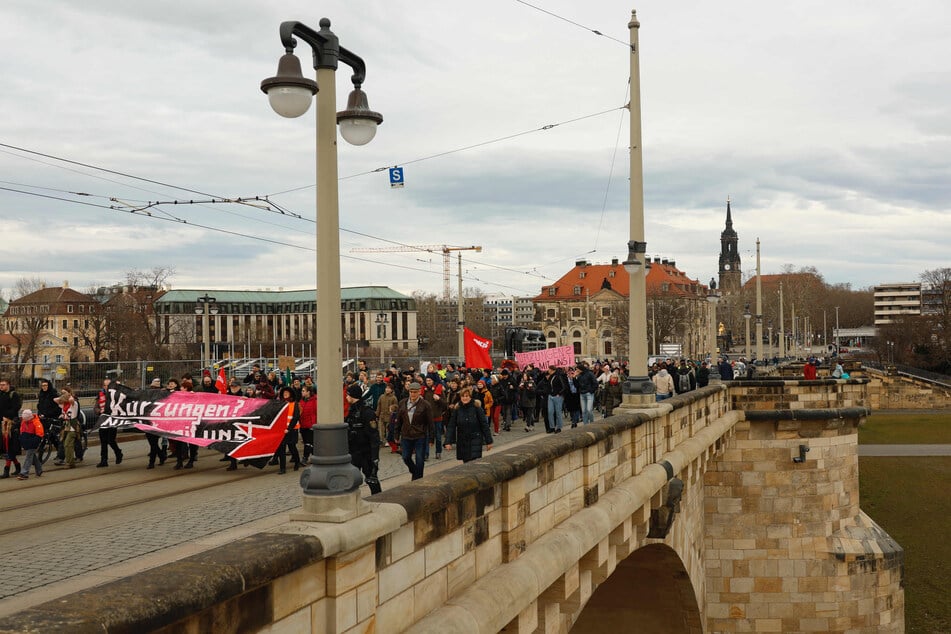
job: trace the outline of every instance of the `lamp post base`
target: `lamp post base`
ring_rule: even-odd
[[[630,377],[624,380],[622,384],[622,402],[621,407],[650,407],[654,406],[656,401],[655,396],[656,389],[650,378],[646,376],[640,377]]]
[[[348,425],[341,424],[317,425],[313,427],[315,452],[309,459],[308,466],[299,477],[303,495],[303,513],[292,515],[292,519],[319,521],[342,522],[367,512],[367,508],[360,495],[360,487],[364,480],[359,469],[351,463],[351,458],[348,452]]]

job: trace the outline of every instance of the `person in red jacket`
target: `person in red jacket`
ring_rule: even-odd
[[[817,380],[817,369],[814,360],[809,359],[806,363],[803,368],[804,376],[804,380]]]
[[[310,385],[303,385],[301,388],[301,400],[299,401],[300,413],[300,431],[303,442],[303,461],[307,461],[314,449],[314,433],[312,428],[316,423],[316,414],[317,402],[316,391],[314,387]]]
[[[31,410],[25,408],[20,414],[20,431],[19,435],[21,447],[25,452],[25,459],[20,474],[16,476],[18,480],[28,480],[31,465],[35,466],[36,477],[41,477],[43,470],[41,460],[35,457],[35,453],[44,434],[44,430],[39,418],[35,416]]]

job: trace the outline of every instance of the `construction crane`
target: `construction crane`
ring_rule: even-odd
[[[478,252],[482,251],[482,246],[460,246],[438,245],[398,245],[400,246],[373,248],[357,248],[351,249],[351,253],[376,253],[399,252],[428,252],[432,253],[441,252],[443,259],[443,295],[445,300],[450,300],[450,253],[453,251],[463,251],[472,250]]]

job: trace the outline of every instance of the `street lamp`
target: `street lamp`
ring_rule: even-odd
[[[716,320],[716,308],[719,300],[719,296],[716,290],[716,281],[711,277],[707,299],[710,307],[709,314],[709,321],[710,343],[711,347],[710,352],[709,383],[720,382],[719,370],[717,362],[717,343]]]
[[[203,341],[201,367],[204,368],[206,363],[210,364],[211,357],[210,346],[210,334],[209,315],[217,315],[219,311],[216,304],[216,298],[208,296],[206,292],[206,294],[196,299],[195,314],[202,315],[202,343]]]
[[[745,331],[746,353],[746,359],[748,363],[751,362],[751,354],[750,331],[750,324],[751,314],[749,308],[749,304],[746,304],[743,315],[745,323]]]
[[[772,358],[773,354],[772,348],[773,346],[773,324],[771,321],[768,326],[768,341],[769,339],[767,354],[768,358]],[[765,358],[764,363],[765,365]]]
[[[384,312],[378,313],[376,318],[377,330],[377,336],[380,342],[380,368],[384,368],[384,344],[386,337],[386,330],[388,322],[388,315]]]
[[[273,110],[283,117],[299,117],[309,109],[312,95],[317,94],[316,205],[316,261],[317,277],[316,300],[316,323],[322,325],[316,344],[318,405],[315,432],[315,451],[301,477],[305,509],[335,521],[345,521],[358,513],[359,488],[363,480],[360,471],[351,464],[348,449],[348,427],[343,421],[343,400],[340,396],[341,330],[333,325],[339,323],[341,296],[340,291],[338,181],[336,122],[344,139],[354,145],[364,145],[374,138],[376,127],[383,121],[380,114],[369,110],[366,97],[361,89],[366,73],[365,63],[361,58],[339,44],[338,38],[330,29],[330,19],[321,18],[319,32],[297,21],[285,21],[280,26],[280,36],[285,52],[279,62],[277,75],[261,82],[261,90],[266,93]],[[337,113],[335,75],[339,61],[353,69],[352,80],[354,88],[349,97],[347,109]],[[299,59],[292,53],[297,44],[295,36],[311,46],[317,82],[303,77]],[[319,497],[352,494],[350,506],[341,508],[343,501],[323,503]]]
[[[647,375],[647,369],[646,250],[644,219],[644,191],[641,116],[639,55],[639,22],[634,11],[628,25],[630,38],[630,90],[629,113],[630,117],[629,146],[630,155],[629,202],[629,229],[628,256],[623,265],[629,276],[628,363],[629,374],[622,387],[625,403],[637,405],[646,405],[654,402],[655,386]]]

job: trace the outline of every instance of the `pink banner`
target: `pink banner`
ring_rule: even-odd
[[[538,368],[546,369],[550,366],[561,367],[573,366],[575,363],[574,351],[572,346],[562,346],[536,351],[520,353],[515,352],[515,360],[518,365],[519,369],[524,369],[529,364],[533,364]]]

